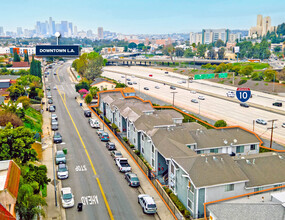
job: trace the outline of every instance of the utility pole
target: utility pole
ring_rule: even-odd
[[[253,122],[253,130],[254,132],[255,121],[254,119]]]
[[[174,101],[175,93],[178,93],[176,92],[171,92],[173,95],[173,101],[172,106],[174,106]]]
[[[271,119],[273,120],[268,120],[268,122],[272,122],[272,126],[269,128],[267,129],[271,129],[271,135],[270,144],[270,148],[272,148],[273,133],[273,129],[278,127],[274,127],[274,122],[278,120],[279,119]]]

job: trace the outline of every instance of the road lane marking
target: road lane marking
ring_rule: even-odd
[[[59,69],[63,66],[61,66],[57,68],[56,73],[59,81],[60,83],[60,79],[58,73]]]
[[[75,167],[75,171],[87,171],[87,169],[85,165],[78,165]]]
[[[65,102],[64,101],[62,96],[57,86],[56,86],[62,101],[72,122],[80,140],[87,156],[93,171],[94,175],[96,176],[97,174],[97,173],[91,159],[89,154],[84,143],[76,125],[73,119]],[[110,219],[113,220],[114,220],[114,218],[111,210],[109,204],[105,195],[105,193],[101,185],[100,181],[98,177],[96,177],[96,181],[97,181],[99,187],[105,203],[107,209],[109,214]]]
[[[83,204],[84,205],[94,205],[99,204],[98,196],[96,195],[93,195],[89,196],[83,196],[81,197],[81,201]]]

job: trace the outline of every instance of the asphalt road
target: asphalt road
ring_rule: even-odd
[[[63,137],[63,143],[57,145],[57,149],[67,148],[67,163],[69,170],[69,178],[62,181],[62,187],[71,187],[75,197],[75,207],[66,209],[66,215],[68,220],[73,220],[110,219],[103,197],[98,184],[97,178],[99,179],[105,194],[114,219],[131,219],[154,219],[154,216],[145,215],[137,202],[138,189],[130,188],[125,181],[123,174],[119,173],[104,144],[97,138],[96,130],[91,128],[87,122],[88,119],[83,116],[83,111],[74,98],[76,95],[74,85],[71,81],[68,73],[65,69],[71,64],[64,64],[58,71],[58,75],[49,75],[46,83],[52,87],[57,86],[58,90],[52,90],[53,99],[56,106],[56,113],[58,117],[59,125],[59,131]],[[96,176],[94,173],[78,134],[80,135],[96,171]],[[78,202],[83,202],[84,205],[82,213],[77,211],[76,206]],[[53,74],[59,66],[55,66],[52,72]],[[75,130],[74,123],[78,131]],[[59,94],[59,91],[62,95],[62,98]],[[65,100],[66,107],[63,102]],[[80,169],[83,171],[75,171]],[[70,116],[67,111],[68,108]]]
[[[173,83],[177,83],[178,79],[169,77],[156,72],[161,70],[158,70],[149,69],[136,67],[132,68],[125,67],[107,67],[104,72],[103,75],[107,77],[115,79],[125,83],[125,78],[121,77],[125,75],[107,71],[110,69],[122,72],[132,73],[135,75],[141,75],[148,76],[147,74],[153,74],[153,78],[149,76],[150,80],[140,79],[136,77],[126,76],[133,82],[137,82],[137,85],[132,85],[137,91],[142,91],[146,94],[168,103],[173,103],[173,94],[170,92],[177,92],[175,95],[175,105],[181,108],[215,120],[224,119],[231,125],[239,125],[253,131],[253,121],[259,118],[267,120],[274,119],[279,119],[275,124],[276,128],[274,130],[273,140],[284,145],[285,143],[285,128],[280,127],[285,121],[285,116],[275,113],[259,109],[253,107],[247,108],[241,107],[239,103],[235,103],[222,99],[204,95],[205,99],[200,101],[200,104],[191,102],[192,99],[197,99],[200,94],[196,93],[196,94],[191,93],[187,90],[178,88],[175,90],[171,90],[168,85],[164,85],[160,83],[154,82],[150,79],[154,78]],[[272,125],[269,122],[267,126],[254,123],[254,131],[263,138],[270,138],[270,131],[268,128]],[[211,90],[220,92],[221,89],[215,88],[208,86]],[[196,89],[194,88],[196,83],[191,83],[190,88]],[[275,96],[264,94],[265,97],[269,97],[270,99]],[[259,100],[261,97],[255,96],[251,101],[255,99]],[[198,89],[202,90],[202,86],[198,85]],[[144,90],[144,87],[148,87],[150,90]],[[159,89],[154,88],[158,85]],[[284,104],[282,108],[284,110]]]

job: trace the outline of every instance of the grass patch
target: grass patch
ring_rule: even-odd
[[[258,86],[259,84],[260,83],[256,83],[255,86]]]
[[[224,80],[222,80],[217,83],[224,84]]]
[[[244,62],[242,63],[235,63],[231,64],[234,66],[238,66],[242,69],[246,66],[250,65],[251,66],[252,66],[254,70],[259,70],[270,67],[271,66],[267,63],[254,63],[248,62]]]
[[[41,190],[42,196],[43,197],[47,197],[47,186],[45,183],[44,188],[41,187],[40,192]]]
[[[25,118],[23,120],[24,126],[31,129],[32,130],[41,133],[42,131],[42,117],[41,113],[30,107],[29,108],[25,110]]]
[[[268,86],[268,83],[263,84],[266,86]]]

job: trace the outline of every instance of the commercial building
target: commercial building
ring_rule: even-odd
[[[223,42],[227,42],[229,39],[229,30],[227,29],[203,29],[202,32],[202,43],[204,44],[208,44],[214,42],[216,42],[218,40],[222,40]]]
[[[98,39],[104,39],[104,36],[103,27],[98,27]]]
[[[269,32],[275,31],[277,27],[271,26],[271,18],[270,16],[264,17],[261,15],[257,15],[257,25],[255,27],[251,27],[249,32],[249,36],[253,38],[258,38],[256,37],[264,36]]]
[[[124,47],[105,47],[104,49],[103,47],[100,53],[103,55],[109,54],[122,53],[124,52]]]

